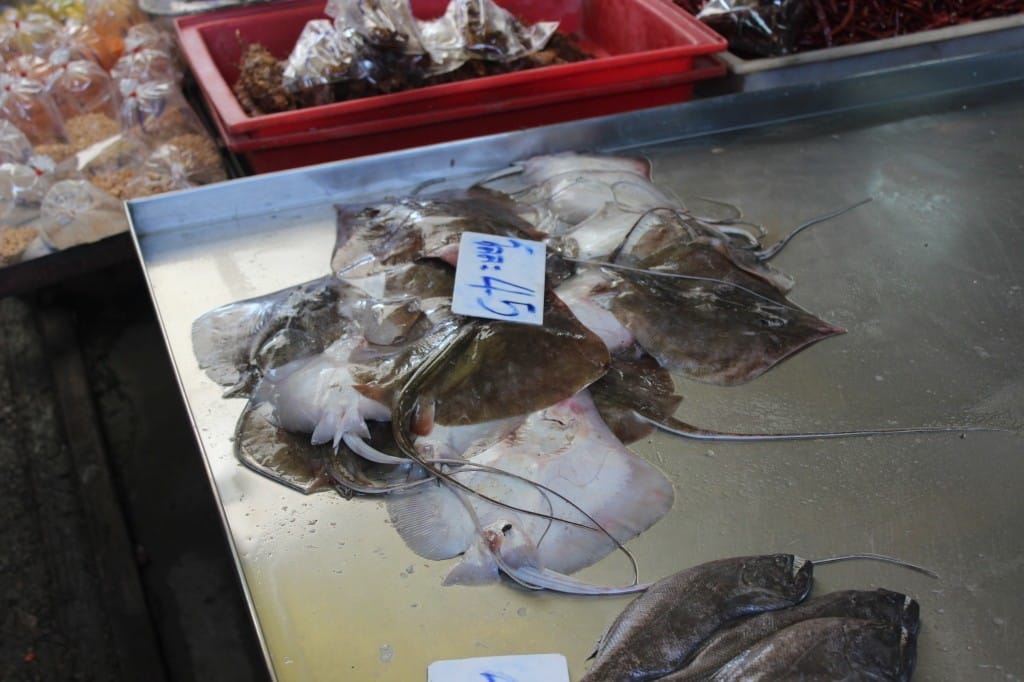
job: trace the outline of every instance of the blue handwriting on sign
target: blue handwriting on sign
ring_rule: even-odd
[[[491,240],[478,240],[474,242],[480,271],[495,270],[500,270],[505,261],[504,253],[505,249],[524,249],[527,254],[533,254],[533,248],[513,238],[509,238],[504,244]]]
[[[486,682],[517,682],[517,679],[503,673],[485,672],[481,672],[480,675]]]
[[[469,232],[464,232],[461,238],[453,300],[453,310],[460,314],[532,324],[542,324],[545,248],[542,243],[508,237]]]

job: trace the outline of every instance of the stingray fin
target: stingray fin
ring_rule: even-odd
[[[445,578],[443,584],[447,586],[452,585],[480,585],[492,583],[499,579],[499,570],[492,554],[482,541],[474,543],[468,548],[459,562],[448,574]]]

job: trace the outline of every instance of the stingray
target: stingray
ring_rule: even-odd
[[[223,305],[200,316],[192,325],[193,350],[201,369],[218,384],[227,387],[225,396],[248,396],[264,372],[274,367],[319,353],[354,325],[353,305],[366,295],[331,275],[265,295]]]
[[[549,581],[553,585],[567,575],[595,562],[657,522],[673,505],[673,485],[657,469],[625,448],[603,422],[586,391],[529,415],[497,441],[486,442],[462,455],[466,465],[454,464],[447,473],[461,484],[459,488],[443,484],[430,485],[386,498],[393,525],[411,549],[424,558],[439,560],[462,556],[445,581],[450,584],[479,584],[497,580],[503,560],[508,568],[525,567],[511,575],[531,585]],[[503,537],[516,535],[517,555],[503,552],[493,532],[496,523]],[[422,437],[416,443],[421,449],[429,445],[430,437]],[[490,538],[482,531],[492,526]],[[467,495],[461,486],[476,493]]]

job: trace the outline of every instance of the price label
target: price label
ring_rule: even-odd
[[[452,310],[457,314],[531,324],[543,324],[543,312],[545,263],[545,245],[541,242],[465,231],[461,236],[453,295]]]
[[[432,663],[428,666],[427,682],[570,682],[567,659],[559,654],[534,654],[532,655],[514,655],[439,661]]]

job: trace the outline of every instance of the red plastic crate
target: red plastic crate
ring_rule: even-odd
[[[726,70],[725,64],[711,57],[697,57],[690,70],[680,74],[665,75],[624,83],[615,83],[498,101],[483,105],[431,111],[425,113],[280,135],[255,138],[232,135],[215,116],[215,121],[229,149],[245,160],[253,172],[262,173],[488,134],[504,132],[550,123],[554,120],[566,121],[685,101],[691,97],[694,83],[698,80],[722,76]]]
[[[244,43],[260,42],[281,60],[289,54],[307,21],[324,17],[325,0],[284,0],[262,5],[183,17],[175,22],[182,51],[213,114],[230,134],[254,137],[273,136],[343,124],[375,121],[381,118],[414,115],[436,110],[478,105],[485,106],[501,100],[683,73],[691,68],[693,57],[725,50],[725,40],[667,0],[500,0],[501,5],[528,23],[557,20],[562,31],[573,35],[596,59],[427,87],[408,91],[292,111],[252,117],[245,113],[229,87],[238,77],[237,66]],[[447,0],[411,0],[412,9],[419,18],[439,17],[447,5]]]

